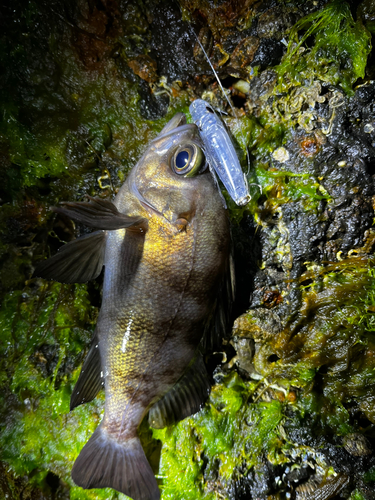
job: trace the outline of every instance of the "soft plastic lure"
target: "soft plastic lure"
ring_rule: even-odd
[[[246,205],[251,199],[249,192],[247,180],[243,172],[233,145],[223,122],[217,115],[209,103],[201,99],[194,100],[189,108],[192,118],[199,130],[205,149],[205,155],[211,170],[215,171],[223,183],[229,194],[236,204],[240,206]]]

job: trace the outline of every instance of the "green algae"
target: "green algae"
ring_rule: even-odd
[[[10,138],[8,143],[10,162],[19,168],[18,173],[22,180],[21,185],[28,186],[35,184],[39,178],[49,175],[54,177],[62,174],[67,165],[63,162],[64,154],[64,144],[60,139],[58,145],[53,144],[55,138],[49,143],[44,140],[39,138],[19,122],[16,117],[7,110],[3,110],[3,125],[1,129],[3,139]]]
[[[267,331],[266,315],[258,316],[256,310],[250,311],[237,320],[233,334],[243,339],[253,339],[255,346],[251,370],[248,358],[243,365],[240,357],[237,363],[240,368],[249,372],[251,379],[258,380],[258,385],[253,390],[248,403],[249,407],[266,396],[266,400],[283,401],[283,416],[275,440],[274,456],[267,454],[268,462],[280,465],[303,453],[301,445],[288,438],[288,432],[282,429],[302,429],[307,425],[312,436],[335,439],[358,431],[372,437],[372,425],[374,418],[375,361],[373,355],[375,344],[372,324],[374,301],[373,288],[375,284],[372,258],[364,255],[359,250],[350,257],[335,263],[322,264],[310,263],[299,282],[302,293],[301,309],[291,316],[279,333]],[[353,418],[353,408],[358,408],[368,420],[366,425]],[[367,473],[360,471],[365,482],[371,483],[374,479],[371,470]],[[328,471],[328,464],[321,463],[322,471]],[[312,456],[318,461],[318,452],[314,451]],[[361,495],[359,490],[355,494]]]
[[[280,76],[279,85],[280,90],[284,89],[291,85],[301,85],[306,80],[311,82],[311,74],[323,81],[335,85],[340,85],[347,94],[353,95],[352,85],[359,78],[364,78],[367,59],[371,49],[371,36],[359,20],[354,22],[350,10],[349,4],[340,0],[333,0],[323,9],[308,15],[299,20],[292,29],[290,34],[287,54],[277,70]],[[312,36],[314,40],[312,47],[305,48],[304,45]],[[298,36],[299,32],[303,32],[302,36]]]
[[[364,476],[364,480],[367,482],[375,481],[375,468],[371,468]]]
[[[282,171],[274,169],[266,169],[261,167],[256,169],[256,177],[262,187],[262,192],[267,198],[267,208],[274,210],[286,203],[304,200],[304,210],[313,210],[321,200],[329,201],[330,197],[315,179],[309,174],[298,174],[288,171]]]
[[[288,389],[293,386],[304,390],[310,396],[301,398],[302,407],[312,415],[320,415],[320,426],[338,434],[345,434],[351,431],[349,414],[344,405],[355,401],[362,409],[370,421],[374,421],[374,414],[367,402],[371,399],[375,385],[375,364],[372,356],[374,344],[371,309],[373,305],[373,288],[375,284],[372,262],[365,258],[356,257],[309,271],[302,276],[302,280],[314,280],[303,288],[303,305],[301,311],[279,334],[264,342],[254,356],[254,368],[270,382],[280,384]],[[312,384],[319,374],[319,392]],[[249,319],[249,330],[251,331],[251,313]],[[270,362],[273,353],[277,360]]]
[[[350,495],[349,500],[366,500],[366,499],[360,491],[356,490]]]
[[[283,444],[278,437],[278,426],[284,417],[282,404],[278,401],[264,402],[257,404],[250,402],[257,384],[246,382],[234,371],[223,376],[218,384],[214,385],[208,402],[200,413],[181,422],[171,429],[153,430],[153,436],[163,442],[160,466],[160,476],[162,480],[163,499],[185,498],[190,499],[214,499],[225,483],[241,475],[244,471],[260,464],[264,455],[271,458],[281,451]]]
[[[246,173],[252,199],[246,207],[238,207],[225,192],[225,197],[232,222],[238,224],[242,219],[245,213],[251,213],[257,223],[261,225],[266,213],[274,213],[278,208],[287,203],[301,201],[305,211],[316,211],[318,205],[322,200],[329,202],[332,198],[314,176],[307,172],[301,174],[275,168],[270,160],[270,155],[283,145],[290,137],[290,132],[285,123],[279,123],[271,119],[267,113],[258,118],[253,116],[226,120],[231,132],[243,152],[244,157],[241,162],[243,169]],[[258,206],[260,197],[265,200],[263,209]]]
[[[74,177],[75,181],[82,185],[82,175],[89,169],[95,169],[98,155],[106,154],[105,160],[107,164],[115,159],[117,168],[126,173],[135,163],[143,151],[145,145],[153,136],[148,123],[141,119],[137,104],[139,97],[133,84],[126,87],[120,83],[109,85],[108,79],[102,76],[93,83],[81,84],[80,95],[76,97],[82,112],[76,112],[76,118],[80,125],[79,130],[68,128],[49,133],[48,138],[45,133],[20,123],[16,114],[3,109],[3,123],[0,132],[6,138],[10,161],[18,168],[18,176],[22,179],[21,185],[26,187],[38,184],[38,180],[45,177],[59,177],[65,174]],[[126,144],[123,137],[127,137]]]
[[[255,155],[260,158],[264,158],[272,151],[284,143],[288,135],[288,129],[282,124],[278,123],[273,120],[270,120],[268,116],[262,115],[258,118],[252,115],[239,118],[233,118],[226,120],[226,122],[236,142],[237,142],[244,154],[248,152]],[[246,161],[242,159],[242,163],[245,165]]]
[[[1,346],[2,370],[3,399],[2,412],[10,410],[8,403],[16,407],[11,419],[2,419],[2,438],[1,457],[10,464],[17,474],[27,474],[42,467],[47,471],[52,467],[56,472],[66,471],[66,453],[73,455],[77,452],[77,447],[72,441],[72,434],[67,423],[70,419],[67,415],[69,408],[70,391],[79,371],[76,366],[73,378],[60,370],[63,363],[79,358],[87,337],[91,335],[85,328],[92,330],[96,317],[95,312],[88,302],[85,286],[77,285],[73,287],[55,284],[48,284],[11,293],[5,298],[0,315],[3,342]],[[87,412],[81,412],[80,418],[75,424],[77,435],[84,439],[93,425],[92,417],[87,418]],[[4,386],[11,380],[9,390]],[[72,446],[65,447],[68,440]],[[77,425],[80,419],[83,425]]]

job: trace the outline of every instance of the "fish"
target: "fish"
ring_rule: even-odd
[[[246,177],[242,171],[236,152],[229,136],[222,121],[217,115],[211,105],[202,99],[196,99],[191,104],[189,108],[190,113],[194,122],[198,128],[205,147],[205,152],[210,168],[217,174],[235,203],[240,206],[246,205],[251,199]]]
[[[95,197],[83,202],[64,202],[52,210],[96,230],[66,244],[53,256],[37,265],[34,276],[66,283],[83,283],[95,278],[104,270],[102,301],[93,340],[71,398],[71,409],[94,398],[103,386],[105,390],[105,406],[103,419],[81,451],[74,464],[71,475],[75,484],[87,489],[110,487],[136,500],[156,500],[160,498],[159,488],[138,436],[138,428],[145,417],[154,428],[163,428],[199,411],[209,395],[210,384],[202,355],[202,347],[220,342],[227,329],[231,304],[234,299],[234,279],[229,219],[219,191],[205,159],[202,140],[197,125],[187,123],[184,113],[177,113],[150,144],[112,201]]]

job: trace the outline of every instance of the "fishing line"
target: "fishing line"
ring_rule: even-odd
[[[247,175],[249,175],[250,169],[250,164],[248,148],[246,144],[246,140],[244,135],[235,110],[225,91],[225,90],[209,58],[207,53],[204,48],[196,33],[192,28],[189,23],[189,28],[194,35],[207,61],[208,62],[213,73],[226,100],[229,105],[232,112],[236,120],[238,120],[239,125],[239,129],[245,148],[246,152],[246,156],[248,167]]]

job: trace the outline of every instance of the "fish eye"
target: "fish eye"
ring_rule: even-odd
[[[176,155],[175,160],[175,164],[177,169],[180,170],[184,169],[190,161],[190,155],[188,151],[186,150],[182,150]]]
[[[172,159],[172,168],[174,172],[180,175],[184,175],[186,177],[191,177],[195,175],[200,172],[201,168],[205,164],[204,159],[204,155],[200,147],[193,143],[186,143],[188,144],[181,145],[175,152]]]

